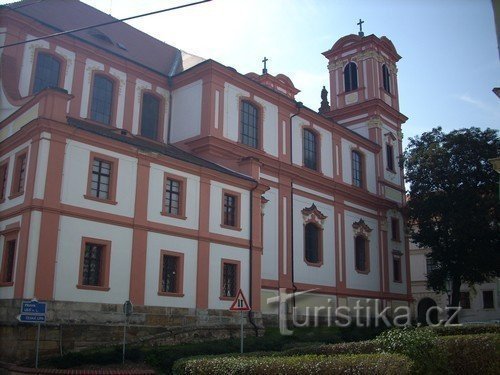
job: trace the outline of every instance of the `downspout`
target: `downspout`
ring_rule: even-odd
[[[249,237],[250,238],[249,245],[249,295],[249,304],[251,307],[253,302],[252,293],[252,287],[253,275],[252,277],[253,269],[252,265],[253,241],[253,194],[259,185],[257,181],[254,187],[250,191],[249,210],[250,214],[250,218]],[[255,322],[253,318],[253,311],[249,309],[248,314],[248,320],[252,325],[254,329],[257,338],[259,334],[259,329]]]
[[[296,303],[295,294],[297,290],[295,283],[294,274],[294,234],[293,211],[293,181],[292,179],[291,186],[290,213],[292,218],[291,227],[290,234],[291,232],[291,242],[290,240],[291,248],[291,274],[293,294],[292,299],[292,304],[295,309]],[[293,165],[293,131],[292,126],[294,117],[300,114],[300,110],[304,107],[302,102],[296,102],[297,112],[291,116],[289,120],[290,138],[290,164]]]

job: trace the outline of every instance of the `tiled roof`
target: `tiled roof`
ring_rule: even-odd
[[[248,176],[234,171],[217,164],[193,155],[178,148],[172,145],[162,144],[145,139],[140,137],[136,137],[126,132],[122,133],[121,129],[113,128],[108,128],[90,123],[86,121],[68,117],[68,125],[102,136],[134,146],[144,151],[157,153],[182,161],[196,165],[249,181],[256,181]]]
[[[123,22],[119,22],[111,25],[98,27],[94,29],[80,31],[69,35],[76,37],[107,51],[130,60],[164,75],[182,71],[182,55],[180,50],[161,41]],[[25,0],[7,5],[11,9],[19,8],[14,11],[36,20],[57,31],[65,31],[116,20],[115,18],[77,0]],[[164,6],[164,2],[159,2]]]

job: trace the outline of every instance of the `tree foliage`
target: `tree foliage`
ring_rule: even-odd
[[[447,278],[452,280],[452,306],[458,306],[460,285],[464,283],[472,284],[485,282],[489,279],[500,274],[499,212],[498,177],[488,159],[497,157],[500,143],[496,130],[473,128],[456,130],[446,134],[440,127],[411,139],[402,159],[410,187],[407,209],[412,241],[421,248],[431,248],[432,252],[428,255],[437,267],[428,275],[428,286],[437,291],[444,291]]]

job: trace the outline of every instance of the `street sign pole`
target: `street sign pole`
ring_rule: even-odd
[[[244,323],[243,312],[252,310],[247,302],[241,289],[240,289],[237,294],[232,304],[229,309],[231,311],[240,311],[240,353],[242,354],[244,350]]]
[[[240,311],[240,320],[241,324],[240,333],[241,338],[240,345],[240,353],[243,354],[244,348],[243,349],[244,341],[244,333],[243,316],[243,311]]]
[[[36,355],[35,364],[35,368],[38,368],[39,354],[39,344],[40,334],[41,324],[39,323],[36,325],[38,326],[37,331],[36,348]]]

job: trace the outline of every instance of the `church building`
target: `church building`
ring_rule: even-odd
[[[138,313],[135,323],[170,325],[174,315],[183,317],[182,324],[208,323],[225,316],[240,287],[251,306],[254,318],[278,316],[278,304],[267,303],[283,289],[289,293],[313,290],[295,302],[297,306],[354,306],[358,300],[367,305],[379,298],[382,307],[408,306],[411,300],[408,243],[401,212],[405,189],[399,157],[402,152],[402,124],[408,119],[400,112],[396,63],[401,59],[390,39],[361,33],[344,36],[323,53],[329,74],[329,90],[323,89],[320,110],[307,108],[294,98],[300,91],[286,74],[253,73],[243,74],[221,62],[193,56],[121,22],[46,38],[50,34],[109,22],[116,19],[76,0],[25,0],[0,8],[0,237],[0,323],[16,321],[7,308],[19,309],[20,301],[35,298],[48,304],[50,322],[118,322],[122,304],[129,299]]]

